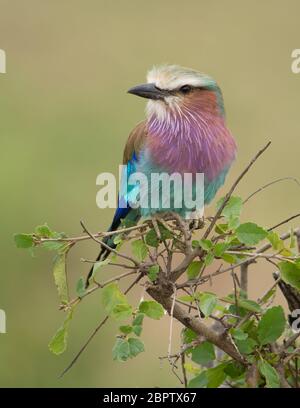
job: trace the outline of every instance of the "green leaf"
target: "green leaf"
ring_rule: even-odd
[[[132,325],[132,330],[135,335],[140,336],[143,326],[142,328],[143,323],[144,315],[143,313],[139,313],[133,318]],[[134,313],[133,314],[134,316]]]
[[[99,261],[94,264],[92,274],[89,280],[91,280],[95,275],[98,270],[102,267],[108,265],[111,261],[111,259],[107,258],[105,260]]]
[[[207,266],[211,265],[214,259],[214,255],[213,253],[209,253],[205,256],[204,260],[204,264]]]
[[[213,245],[211,241],[207,239],[202,239],[200,240],[199,241],[199,245],[203,250],[208,251],[213,247]]]
[[[183,342],[184,344],[188,344],[190,343],[198,337],[198,336],[192,329],[186,328],[183,331]]]
[[[115,319],[116,320],[123,320],[128,318],[132,315],[133,309],[132,311],[132,306],[128,304],[124,304],[122,303],[114,306],[111,312],[111,317]]]
[[[249,311],[257,313],[261,313],[262,311],[261,306],[256,302],[252,300],[240,298],[238,300],[238,305],[243,308]]]
[[[195,248],[199,248],[200,247],[199,242],[198,240],[192,240],[192,247]]]
[[[184,367],[188,373],[192,374],[197,375],[201,372],[201,369],[200,368],[195,366],[191,363],[186,363],[185,362]]]
[[[266,303],[271,297],[275,295],[276,291],[276,287],[275,287],[271,289],[261,298],[261,303]]]
[[[115,236],[114,235],[113,242],[116,246],[117,245],[122,244],[123,242],[122,234],[119,234]]]
[[[284,246],[283,242],[280,238],[280,237],[276,232],[272,231],[270,233],[269,231],[267,238],[270,242],[274,250],[278,250],[277,251],[283,248]]]
[[[116,341],[116,342],[112,350],[113,360],[120,361],[118,362],[123,362],[127,360],[130,356],[130,350],[128,341],[121,338],[117,338]]]
[[[263,360],[262,360],[258,362],[258,367],[261,374],[265,379],[266,381],[266,387],[269,388],[280,388],[280,380],[277,372],[274,367],[271,366],[267,361]]]
[[[283,309],[281,306],[276,306],[267,310],[264,314],[259,322],[257,331],[258,337],[259,342],[263,345],[265,344],[272,343],[278,339],[282,334],[284,330],[286,322]]]
[[[159,229],[161,236],[162,240],[172,239],[173,238],[173,234],[168,229],[163,226],[164,225],[159,224]]]
[[[227,232],[228,230],[228,225],[226,224],[217,224],[215,228],[216,233],[221,234],[221,235]]]
[[[283,261],[278,264],[281,272],[281,279],[295,288],[299,291],[300,291],[300,265],[292,262],[287,261]]]
[[[268,233],[268,232],[261,227],[260,228],[257,224],[250,222],[242,224],[236,229],[236,234],[238,239],[243,243],[247,245],[255,245],[267,237]]]
[[[158,238],[155,230],[154,229],[150,229],[145,236],[145,240],[146,244],[152,247],[158,247],[159,245],[160,240]],[[162,240],[172,239],[173,237],[172,233],[165,228],[164,226],[160,225],[159,224],[158,228],[160,232],[161,237],[161,241]]]
[[[157,279],[159,271],[160,270],[159,265],[152,265],[149,269],[148,274],[148,278],[149,276],[150,281],[155,282]]]
[[[86,291],[85,285],[85,281],[83,277],[81,277],[78,281],[76,287],[76,292],[79,297],[81,297],[85,295]]]
[[[48,238],[52,237],[56,234],[50,230],[49,226],[45,223],[45,224],[38,226],[35,229],[35,234],[41,237]]]
[[[226,364],[220,364],[214,368],[210,368],[206,370],[206,377],[208,381],[207,384],[207,388],[218,388],[225,380],[227,375],[226,374],[224,370],[226,368]]]
[[[61,232],[59,233],[51,230],[47,224],[45,224],[36,227],[35,232],[36,235],[41,238],[49,238],[56,239],[65,238],[67,237],[65,233]],[[47,250],[59,252],[63,252],[68,246],[68,242],[58,241],[47,241],[41,243],[41,247]]]
[[[119,329],[122,333],[126,335],[131,333],[133,331],[133,327],[129,325],[122,325],[124,326],[120,326]]]
[[[193,361],[201,365],[204,365],[211,361],[215,359],[216,357],[213,344],[207,341],[204,341],[204,342],[192,349],[192,357],[191,355],[192,361]]]
[[[255,347],[256,345],[257,347],[257,343],[254,339],[250,338],[246,338],[248,339],[242,340],[235,339],[235,342],[241,354],[248,354],[252,353]]]
[[[230,361],[232,362],[227,363],[226,367],[224,368],[224,372],[230,377],[234,379],[240,377],[245,371],[245,367],[235,361]]]
[[[152,247],[156,247],[156,249],[159,245],[159,241],[156,233],[154,229],[150,229],[145,236],[145,240],[146,244]]]
[[[133,326],[141,326],[143,322],[144,316],[144,314],[142,313],[138,313],[140,314],[137,314],[133,321]]]
[[[195,279],[199,275],[201,268],[203,264],[203,262],[199,261],[194,261],[192,262],[191,262],[187,269],[187,275],[189,279]]]
[[[237,261],[237,257],[234,255],[225,253],[222,255],[222,259],[226,262],[231,264],[235,264]]]
[[[230,217],[228,221],[228,228],[231,230],[235,230],[240,225],[240,221],[239,217]]]
[[[142,332],[142,328],[143,329],[141,325],[136,325],[134,326],[133,327],[133,331],[136,336],[140,336]]]
[[[232,329],[231,332],[232,336],[237,340],[246,340],[248,338],[248,334],[244,332],[240,329]]]
[[[108,314],[111,314],[116,305],[125,305],[129,306],[128,302],[125,295],[121,292],[117,284],[115,283],[111,283],[103,288],[102,293],[102,303],[105,309]]]
[[[143,261],[146,257],[148,253],[148,249],[146,244],[141,240],[135,240],[137,241],[133,241],[131,245],[132,245],[132,250],[133,254],[139,261]]]
[[[229,248],[230,244],[226,243],[218,243],[214,246],[213,251],[214,255],[217,257],[221,257],[228,248]]]
[[[61,252],[63,251],[66,245],[66,243],[65,242],[47,241],[48,242],[43,242],[41,245],[41,247],[45,249],[50,251]]]
[[[234,218],[239,217],[242,209],[242,198],[235,196],[231,196],[225,206],[222,212],[222,214],[225,218],[227,220]],[[217,203],[217,209],[219,209],[223,203],[225,198],[221,198]]]
[[[62,353],[66,350],[67,346],[67,342],[68,332],[69,325],[72,318],[72,309],[68,314],[63,324],[52,338],[48,346],[49,350],[53,353],[57,355],[61,354]]]
[[[14,239],[15,243],[18,248],[29,248],[34,246],[34,242],[33,237],[31,234],[25,234],[21,233],[23,234],[14,234]]]
[[[200,309],[202,312],[206,317],[210,315],[214,310],[217,304],[218,300],[215,294],[213,294],[208,292],[205,292],[197,294],[197,296],[199,299],[199,305]]]
[[[144,347],[144,343],[139,339],[135,338],[129,338],[128,340],[130,353],[130,357],[134,357],[141,353],[141,352],[145,351]]]
[[[158,302],[154,301],[142,301],[139,306],[139,311],[149,317],[153,319],[159,320],[164,314],[164,310],[163,308]]]
[[[202,372],[191,380],[190,380],[188,384],[188,388],[204,388],[207,386],[208,380],[206,376],[206,371],[204,371]]]
[[[184,302],[194,302],[195,298],[193,296],[189,295],[182,295],[184,296],[180,296],[179,299],[180,300]]]
[[[250,311],[256,313],[261,313],[262,311],[261,306],[256,302],[252,300],[246,299],[239,297],[238,297],[237,301],[238,307],[240,307],[248,311]],[[233,294],[230,295],[222,298],[221,299],[222,301],[230,303],[233,305],[237,304],[235,298]]]
[[[58,291],[59,297],[61,302],[66,304],[69,300],[68,291],[67,281],[66,270],[66,258],[67,252],[62,252],[57,255],[54,261],[54,265],[53,270],[54,280]]]

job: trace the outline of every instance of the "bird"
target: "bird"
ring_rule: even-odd
[[[130,187],[127,183],[130,176],[141,172],[149,179],[153,173],[183,174],[188,173],[194,175],[198,173],[204,173],[204,205],[210,204],[219,189],[224,183],[227,174],[236,156],[237,147],[234,139],[226,124],[224,102],[221,90],[217,83],[212,77],[193,69],[170,64],[164,64],[152,67],[147,74],[147,82],[129,89],[127,93],[148,99],[146,107],[146,118],[135,127],[129,135],[123,154],[123,164],[126,165],[122,178],[119,194],[119,205],[115,213],[108,231],[114,231],[118,229],[124,219],[138,222],[141,217],[150,217],[162,212],[173,211],[181,216],[193,213],[185,208],[154,208],[150,206],[143,208],[134,208],[132,196],[136,197],[136,191],[139,187],[139,183]],[[109,248],[116,248],[112,238],[108,236],[103,240],[107,247],[103,246],[96,261],[106,260],[110,252]],[[87,286],[92,273],[93,267],[87,276]],[[192,179],[192,190],[195,186],[195,179]]]

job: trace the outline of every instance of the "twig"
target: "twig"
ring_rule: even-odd
[[[269,243],[267,243],[257,249],[256,253],[250,258],[252,259],[247,259],[232,265],[231,266],[224,269],[221,269],[214,272],[210,274],[205,275],[200,278],[197,283],[203,283],[207,281],[207,280],[211,278],[222,274],[233,270],[238,267],[240,267],[244,264],[250,265],[250,264],[254,263],[259,256],[264,252],[271,248],[273,246]],[[292,233],[288,232],[283,234],[280,237],[281,240],[285,240],[289,238],[291,234]],[[195,281],[188,281],[176,287],[190,286],[191,284],[195,284]],[[295,236],[299,236],[297,235],[300,234],[300,228],[297,229],[293,231],[293,232]],[[241,254],[240,252],[237,253]],[[248,252],[247,255],[249,254]]]
[[[172,343],[173,327],[173,313],[176,300],[176,287],[174,287],[173,297],[172,308],[171,306],[170,317],[170,322],[169,339],[168,352],[168,356],[172,355],[171,354]]]
[[[193,317],[187,312],[182,309],[176,302],[173,311],[173,316],[179,321],[186,327],[191,329],[200,336],[202,336],[211,342],[222,350],[234,359],[239,362],[243,365],[247,365],[245,358],[241,355],[232,341],[226,334],[222,333],[221,334],[217,333],[211,328],[207,326],[203,323],[197,318]],[[158,286],[151,285],[146,291],[157,301],[170,313],[173,304],[173,300],[171,298],[172,293],[172,289],[170,289],[170,293],[166,292],[166,288],[162,289]]]
[[[279,277],[273,284],[261,297],[257,299],[257,303],[260,304],[262,303],[265,296],[272,290],[276,287],[279,282],[281,278]],[[253,312],[249,312],[238,322],[237,323],[235,327],[238,328],[239,328],[255,313]]]
[[[265,189],[274,184],[278,183],[282,181],[290,180],[295,181],[298,185],[300,188],[300,184],[299,182],[296,178],[292,177],[284,177],[272,181],[264,185],[249,195],[243,202],[243,204],[245,204],[255,195]]]
[[[296,218],[300,217],[300,213],[298,213],[294,215],[279,223],[272,227],[267,230],[270,231],[271,231],[277,228],[278,227],[283,225]]]
[[[224,198],[222,203],[209,225],[202,237],[203,239],[207,239],[209,235],[213,229],[223,210],[230,198],[235,189],[241,180],[250,169],[255,162],[264,152],[270,145],[272,141],[269,141],[254,157],[243,171],[236,180]],[[202,248],[197,248],[193,251],[187,253],[185,258],[180,264],[172,273],[170,279],[174,282],[183,274],[188,266],[193,260],[196,257],[203,257],[204,252]]]
[[[109,318],[108,314],[100,323],[91,334],[86,341],[80,350],[76,355],[71,362],[63,371],[60,375],[59,378],[62,378],[73,366],[84,351],[87,347],[91,341],[95,336],[97,333],[107,321]]]
[[[183,352],[181,355],[181,363],[182,371],[183,375],[184,387],[187,388],[188,384],[187,376],[185,366],[185,355]]]
[[[236,311],[234,312],[238,315],[240,315],[239,311],[238,300],[237,288],[236,284],[235,275],[234,271],[231,272],[234,288],[234,293],[235,305]]]
[[[126,269],[138,269],[138,266],[132,266],[124,264],[118,263],[110,262],[105,266],[114,266]],[[91,260],[83,258],[80,258],[81,262],[95,264],[96,264],[100,261]]]
[[[246,382],[249,388],[257,388],[257,386],[259,378],[259,371],[256,364],[252,364],[248,369],[246,375]]]
[[[60,308],[64,309],[73,305],[78,302],[79,302],[84,298],[97,290],[104,287],[113,282],[121,280],[121,279],[126,277],[138,273],[135,271],[130,271],[117,276],[110,279],[102,283],[95,282],[97,286],[94,286],[86,291],[82,296],[79,296],[70,301],[67,305],[64,305]]]
[[[80,221],[80,223],[84,230],[91,238],[92,239],[110,252],[111,252],[119,256],[132,262],[137,266],[140,264],[135,260],[135,259],[128,256],[122,253],[121,253],[108,245],[102,241],[94,237],[88,230],[84,224],[83,221]]]
[[[147,221],[142,224],[139,225],[126,228],[121,228],[117,230],[113,231],[109,231],[101,232],[94,234],[90,235],[86,235],[74,237],[67,237],[51,238],[41,237],[43,238],[37,237],[37,238],[40,243],[49,242],[73,242],[73,243],[91,239],[94,238],[108,237],[110,236],[117,235],[136,230],[144,229],[148,227],[149,227],[149,220],[147,223]]]
[[[107,315],[94,330],[88,338],[87,340],[76,355],[71,362],[64,370],[59,377],[60,378],[61,378],[71,369],[78,359],[82,354],[95,336],[98,332],[108,320],[109,319],[109,315]],[[142,272],[131,284],[125,291],[124,294],[127,294],[132,288],[134,286],[140,281],[143,276]]]
[[[240,270],[241,288],[246,295],[247,295],[248,291],[248,265],[249,264],[245,263],[241,265]]]
[[[286,358],[284,360],[284,364],[286,364],[294,357],[298,355],[300,355],[300,347],[299,347],[295,349],[292,353],[288,354]]]
[[[295,333],[289,338],[289,339],[285,341],[282,347],[282,352],[286,352],[284,351],[289,348],[297,339],[300,335],[300,331],[299,331]]]
[[[272,259],[272,258],[280,260],[293,260],[297,259],[297,256],[285,256],[277,254],[272,254],[256,252],[247,252],[237,251],[233,251],[227,250],[229,251],[225,251],[225,253],[229,254],[245,256],[253,257],[257,258],[258,257]]]
[[[223,201],[221,205],[215,215],[209,226],[205,232],[202,239],[206,239],[209,235],[220,216],[222,212],[230,198],[235,189],[241,180],[250,169],[256,161],[265,151],[270,145],[272,141],[269,141],[254,157],[247,166],[238,177],[228,192],[225,196]]]

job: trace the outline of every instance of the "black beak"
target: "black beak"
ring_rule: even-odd
[[[145,84],[139,85],[129,89],[128,93],[139,96],[144,98],[157,100],[162,99],[163,99],[167,96],[169,96],[169,92],[165,90],[162,90],[156,87],[154,83],[149,83]]]

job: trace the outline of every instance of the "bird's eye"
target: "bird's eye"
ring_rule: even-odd
[[[185,86],[180,87],[179,91],[184,94],[185,94],[189,93],[192,89],[192,87],[188,85],[183,85]]]

